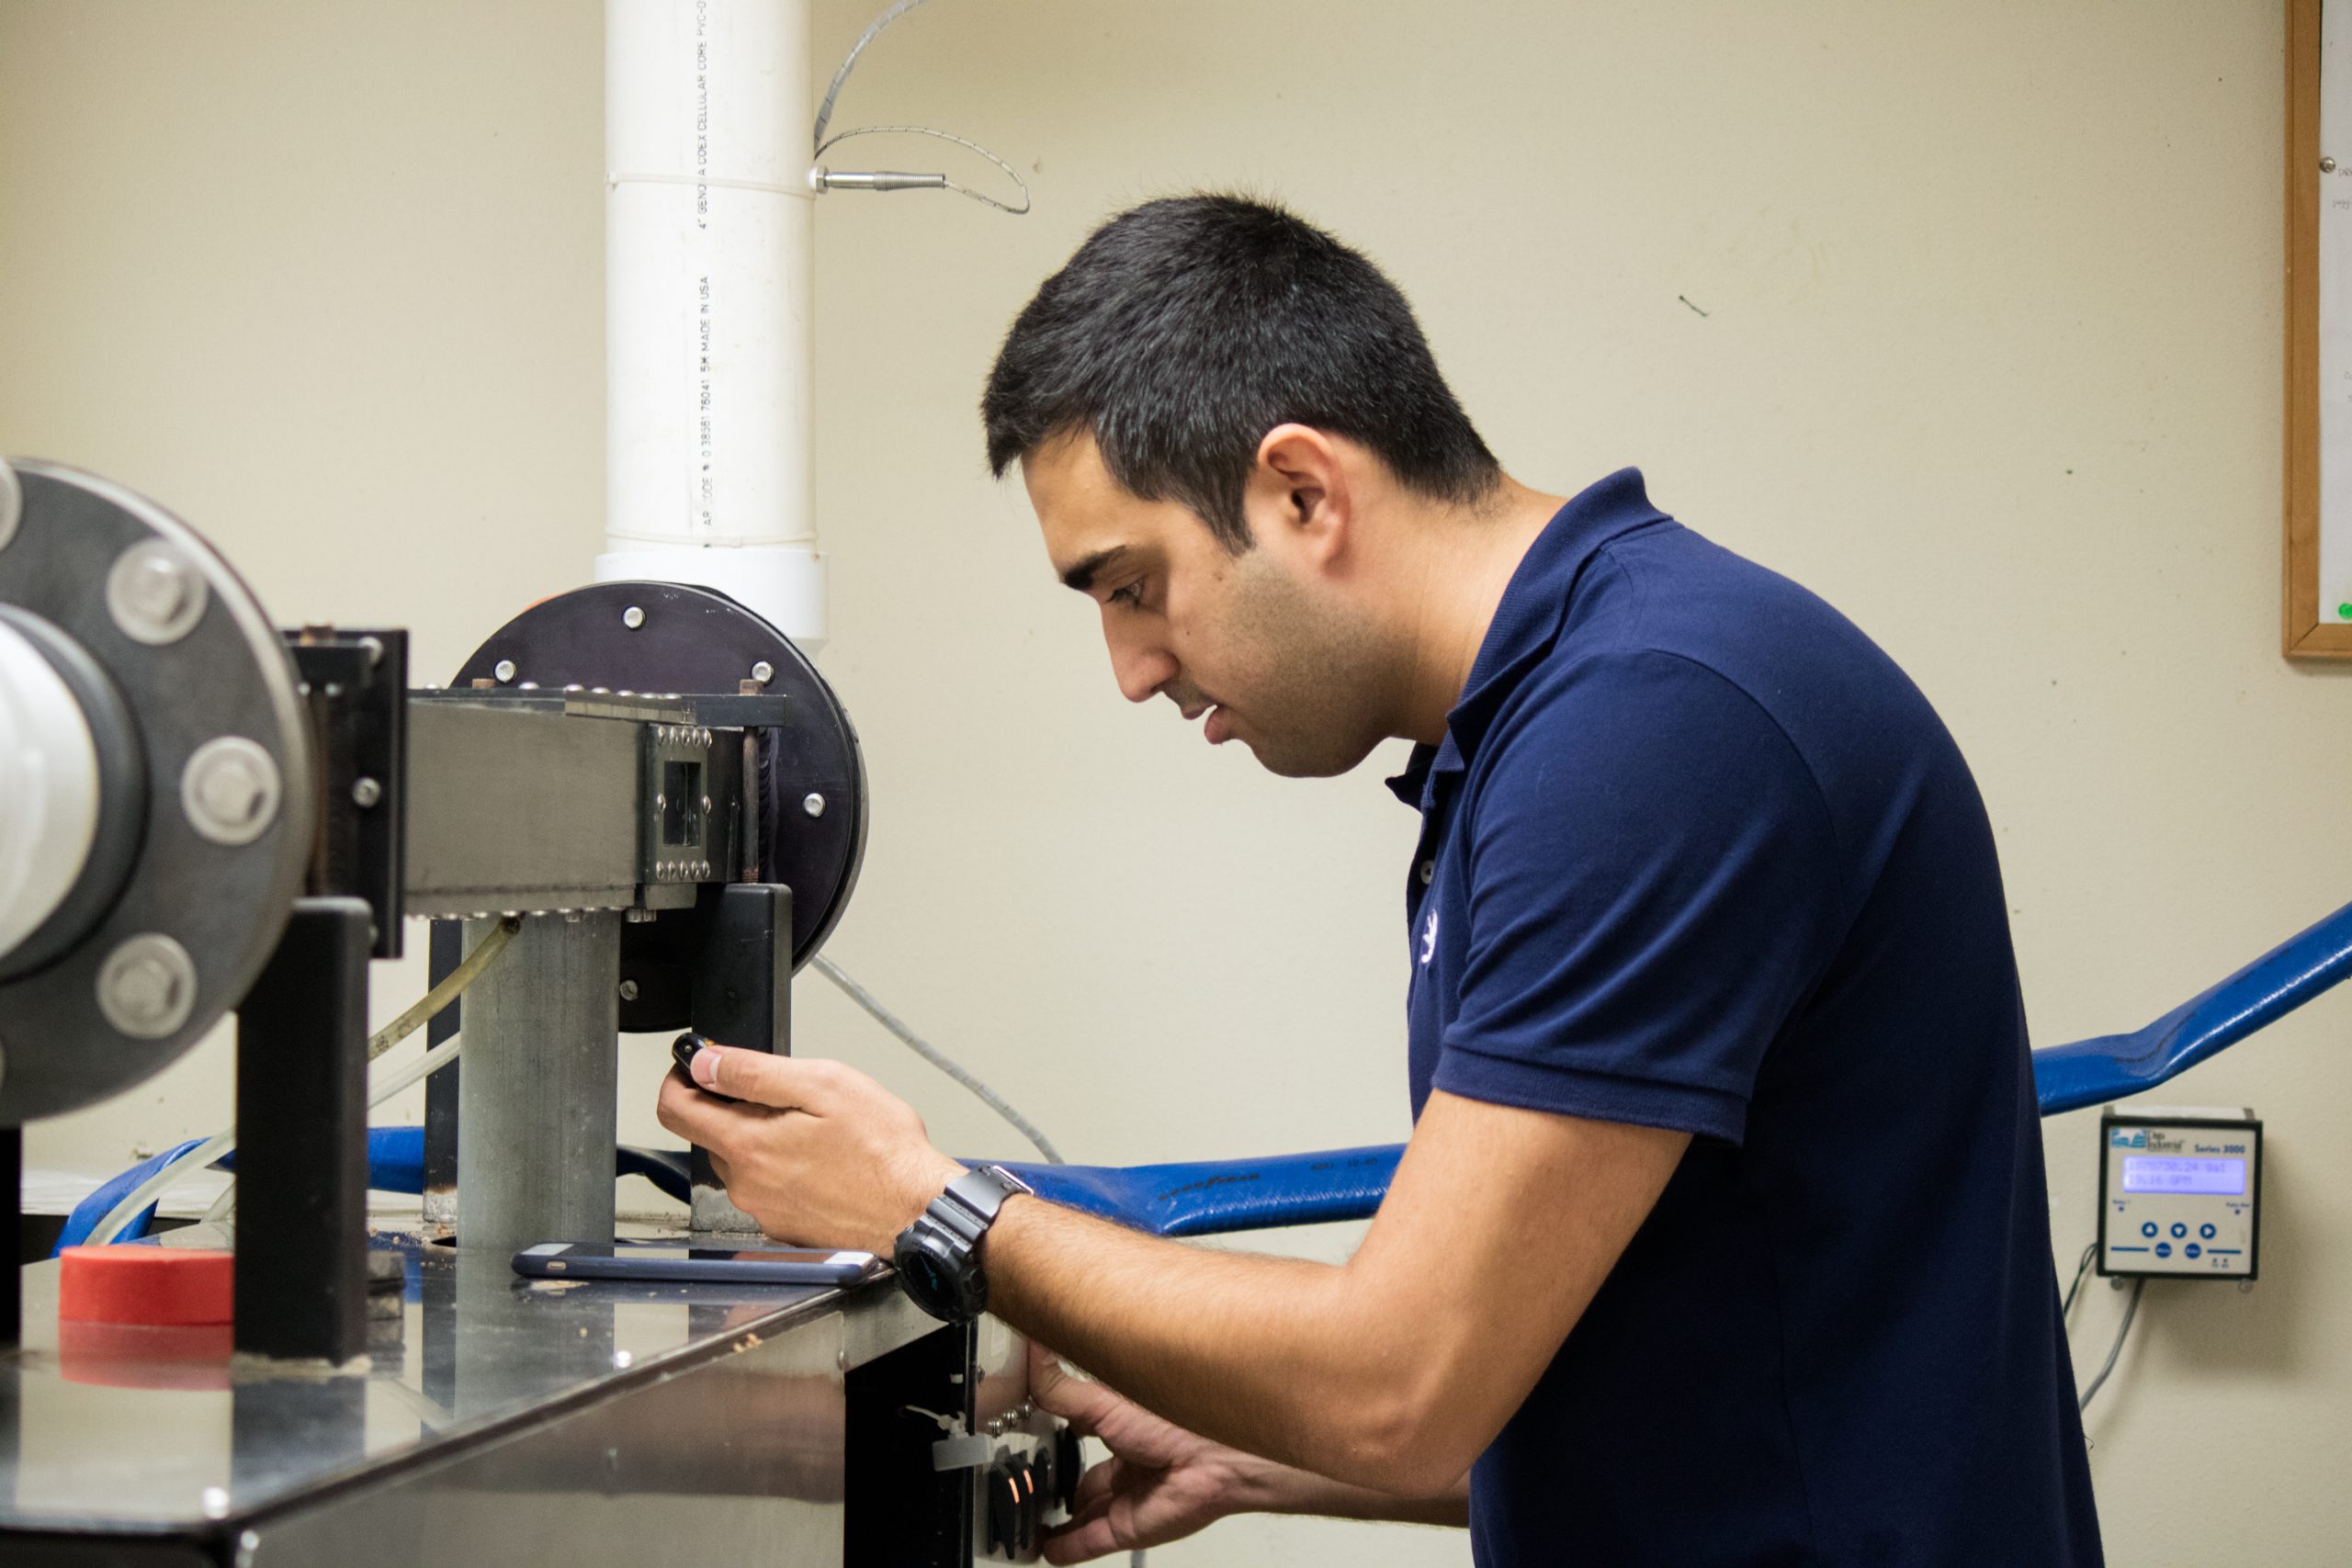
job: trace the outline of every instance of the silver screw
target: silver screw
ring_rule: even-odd
[[[713,802],[711,797],[707,795],[701,797],[700,805],[703,812],[708,814],[713,808]]]
[[[4,460],[0,460],[0,549],[5,549],[17,532],[22,513],[22,495],[20,484],[12,468]]]
[[[379,637],[372,636],[363,636],[357,639],[357,645],[365,653],[368,666],[372,669],[380,663],[384,651],[384,645]]]
[[[223,736],[206,742],[191,756],[182,773],[181,800],[186,818],[199,835],[215,843],[231,846],[249,844],[263,835],[277,819],[282,787],[278,768],[267,750],[244,737]]]
[[[825,797],[820,793],[812,792],[805,796],[802,804],[805,814],[812,818],[821,817],[826,807]]]
[[[632,605],[625,609],[622,618],[625,627],[633,630],[641,627],[645,620],[645,614],[642,607]]]
[[[775,672],[774,665],[765,660],[754,663],[751,671],[751,678],[763,685],[773,679]]]
[[[107,574],[105,599],[113,620],[125,636],[148,646],[163,646],[177,641],[194,628],[204,614],[209,596],[204,580],[190,561],[170,543],[151,538],[121,553]]]
[[[633,1364],[633,1354],[626,1348],[614,1351],[612,1358],[612,1364],[617,1370],[626,1370]]]
[[[625,979],[619,983],[618,993],[621,1001],[636,1001],[639,994],[639,988],[636,980]]]
[[[2331,156],[2324,156],[2320,161],[2320,167],[2323,173],[2332,173],[2335,171],[2337,162]]]
[[[502,682],[511,682],[514,678],[518,670],[513,660],[501,660],[494,666],[493,672],[497,680]]]
[[[203,1489],[200,1495],[201,1506],[206,1517],[218,1519],[226,1516],[229,1506],[229,1495],[225,1489],[218,1486],[208,1486]]]
[[[96,978],[96,996],[101,1013],[119,1032],[139,1039],[159,1039],[170,1035],[187,1021],[195,1007],[198,974],[186,949],[175,940],[164,934],[150,932],[132,936],[117,946],[101,964]]]
[[[382,788],[378,780],[364,776],[356,780],[352,787],[352,796],[356,804],[362,809],[368,809],[377,806],[382,798]]]

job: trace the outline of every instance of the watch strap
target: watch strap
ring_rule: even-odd
[[[998,1165],[975,1168],[948,1184],[939,1200],[935,1200],[927,1212],[948,1224],[968,1242],[976,1245],[1011,1195],[1034,1193],[1032,1188]]]

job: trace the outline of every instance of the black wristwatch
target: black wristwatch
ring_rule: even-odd
[[[985,1311],[988,1294],[985,1276],[977,1258],[978,1245],[1006,1200],[1015,1194],[1032,1194],[1034,1190],[1000,1166],[979,1167],[956,1179],[896,1241],[893,1258],[903,1289],[918,1306],[933,1316],[951,1323],[970,1323]]]

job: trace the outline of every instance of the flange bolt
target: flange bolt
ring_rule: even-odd
[[[196,1001],[197,976],[187,949],[170,936],[152,932],[136,935],[118,945],[102,963],[96,978],[97,1004],[108,1022],[121,1033],[141,1039],[161,1039],[175,1032],[191,1015]]]
[[[177,641],[194,628],[202,616],[209,595],[200,573],[177,549],[164,541],[151,538],[122,552],[107,574],[105,600],[113,620],[125,636],[148,646],[163,646]]]
[[[280,774],[268,750],[244,737],[224,736],[207,742],[191,756],[183,773],[181,792],[183,809],[191,826],[209,841],[228,846],[242,846],[260,838],[277,818],[281,793]]]

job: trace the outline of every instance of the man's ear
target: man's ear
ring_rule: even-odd
[[[1252,514],[1268,522],[1278,522],[1289,540],[1325,558],[1336,555],[1347,543],[1352,506],[1348,476],[1340,453],[1327,434],[1302,423],[1285,423],[1272,428],[1261,439],[1250,485]]]

